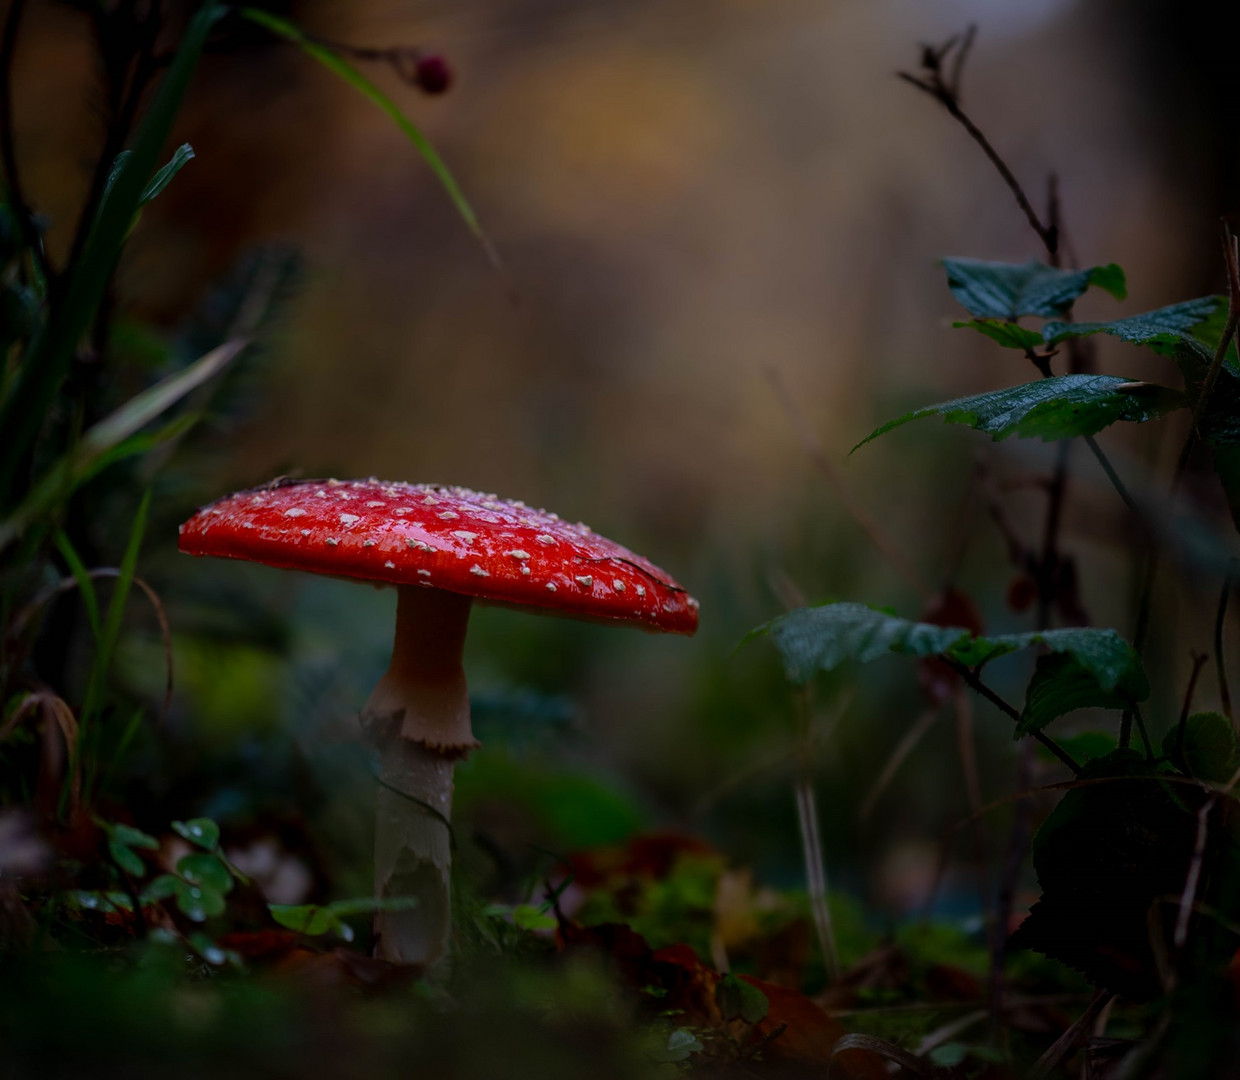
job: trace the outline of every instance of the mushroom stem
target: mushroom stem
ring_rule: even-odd
[[[362,711],[362,721],[380,750],[381,762],[376,821],[375,886],[378,898],[417,897],[416,909],[378,912],[376,918],[377,956],[390,961],[431,967],[446,956],[450,927],[451,808],[454,761],[478,745],[470,728],[468,694],[461,660],[471,603],[467,596],[416,586],[399,586],[396,628],[391,664]]]

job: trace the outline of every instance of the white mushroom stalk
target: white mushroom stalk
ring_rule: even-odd
[[[393,962],[433,968],[447,957],[451,923],[451,810],[455,761],[479,745],[471,732],[469,698],[461,659],[472,601],[467,595],[403,585],[398,590],[396,628],[391,664],[362,711],[363,725],[380,754],[380,786],[377,797],[375,849],[375,888],[378,899],[416,897],[418,906],[407,910],[380,910],[376,916],[376,956]]]

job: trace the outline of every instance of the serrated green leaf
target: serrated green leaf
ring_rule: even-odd
[[[972,328],[1004,347],[1025,352],[1041,347],[1044,343],[1040,332],[1023,327],[1016,323],[995,319],[975,319],[966,321],[956,321],[952,323],[953,328]]]
[[[1077,374],[1047,378],[1005,389],[955,400],[916,410],[883,424],[854,447],[853,451],[898,427],[915,420],[938,416],[949,424],[962,424],[991,435],[996,442],[1013,435],[1022,438],[1037,437],[1047,441],[1093,434],[1118,421],[1145,422],[1187,405],[1183,393],[1163,386],[1111,376]]]
[[[209,851],[213,851],[218,847],[220,836],[219,826],[212,820],[208,818],[194,818],[187,821],[172,821],[172,827],[180,836]]]
[[[1115,264],[1081,270],[1062,270],[1036,261],[1014,264],[964,258],[949,258],[942,261],[950,288],[957,301],[973,315],[981,318],[1005,320],[1028,316],[1051,318],[1064,315],[1076,300],[1092,285],[1097,285],[1121,299],[1127,294],[1123,271]]]
[[[1043,729],[1054,720],[1073,711],[1086,708],[1125,709],[1130,703],[1130,699],[1119,691],[1102,689],[1096,678],[1071,655],[1054,653],[1038,657],[1033,677],[1027,689],[1021,719],[1014,732],[1014,739]]]
[[[1150,347],[1164,355],[1173,355],[1175,350],[1194,328],[1206,322],[1224,300],[1220,296],[1207,296],[1108,322],[1067,323],[1055,321],[1046,323],[1043,329],[1043,339],[1048,344],[1056,344],[1067,339],[1085,337],[1101,333],[1116,337],[1126,342]]]
[[[129,847],[115,838],[108,841],[109,854],[118,867],[130,875],[139,877],[144,875],[146,868],[141,858]]]
[[[795,684],[804,685],[819,671],[829,672],[847,660],[868,662],[892,652],[921,657],[943,654],[958,642],[969,639],[969,630],[962,628],[947,628],[903,619],[858,603],[841,602],[797,609],[777,617],[752,632],[746,640],[761,635],[769,635],[782,656],[786,677]]]
[[[1139,655],[1118,633],[1111,629],[1077,628],[994,636],[972,636],[968,630],[912,621],[861,604],[842,602],[797,609],[780,616],[754,630],[745,640],[769,635],[781,655],[787,680],[803,686],[819,671],[828,672],[848,660],[868,662],[892,652],[918,658],[945,656],[975,670],[1009,653],[1040,646],[1069,659],[1091,683],[1096,694],[1114,694],[1131,701],[1141,701],[1149,696],[1149,685]],[[1039,721],[1067,698],[1052,695],[1035,702],[1035,717],[1021,734],[1038,729]]]
[[[1162,748],[1164,755],[1181,766],[1192,776],[1198,779],[1220,784],[1227,783],[1240,767],[1240,745],[1231,721],[1219,712],[1202,712],[1190,716],[1185,723],[1182,748],[1180,743],[1179,726],[1172,727],[1163,738]]]
[[[1004,655],[1040,645],[1054,653],[1069,656],[1089,674],[1103,691],[1120,691],[1138,702],[1149,696],[1149,685],[1139,656],[1129,643],[1113,629],[1081,628],[1064,628],[1053,630],[974,638],[960,643],[951,650],[952,657],[969,667],[981,666]]]
[[[233,888],[234,882],[231,874],[221,860],[214,855],[202,853],[195,853],[183,857],[177,862],[176,869],[178,875],[191,885],[196,885],[225,895]]]

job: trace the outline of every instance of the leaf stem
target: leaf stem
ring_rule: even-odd
[[[1021,716],[1018,710],[988,686],[980,680],[975,670],[947,656],[940,656],[942,660],[957,673],[969,687],[1019,724]],[[1030,733],[1077,776],[1082,768],[1063,748],[1043,731],[1038,730]]]

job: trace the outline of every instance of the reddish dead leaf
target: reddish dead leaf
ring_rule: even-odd
[[[680,834],[655,832],[636,836],[623,847],[601,849],[575,854],[569,857],[576,884],[586,889],[596,888],[615,881],[636,878],[651,880],[663,880],[668,876],[677,861],[685,855],[709,856],[715,854],[711,847],[698,839]]]
[[[225,934],[218,939],[217,943],[221,948],[234,951],[248,960],[276,961],[295,949],[301,940],[301,935],[289,930],[264,929],[259,931],[241,931]]]
[[[826,1066],[832,1060],[831,1053],[837,1041],[847,1033],[843,1026],[802,993],[745,975],[738,977],[758,989],[766,996],[769,1006],[767,1016],[752,1028],[751,1038],[756,1042],[764,1042],[763,1056],[766,1060]],[[887,1080],[888,1074],[880,1057],[865,1050],[849,1050],[841,1053],[834,1061],[832,1075],[860,1080]]]

